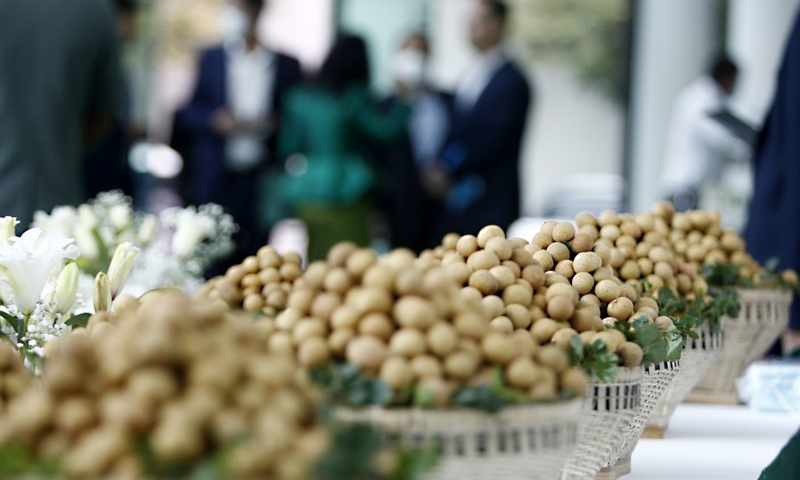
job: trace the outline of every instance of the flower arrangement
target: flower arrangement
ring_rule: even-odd
[[[14,228],[18,222],[14,217],[0,218],[0,297],[3,303],[0,307],[0,336],[10,341],[29,360],[42,355],[42,349],[46,342],[63,334],[75,320],[76,298],[78,287],[78,269],[74,261],[79,257],[80,252],[73,239],[56,233],[48,234],[37,228],[30,229],[18,237],[13,234]]]
[[[239,228],[220,205],[210,204],[199,206],[167,208],[158,215],[136,212],[129,197],[118,191],[103,192],[88,203],[77,207],[59,206],[49,213],[40,211],[35,213],[33,227],[49,233],[54,233],[73,238],[82,255],[75,260],[83,275],[80,282],[83,299],[88,301],[93,295],[85,294],[93,288],[93,278],[99,273],[107,270],[111,275],[112,256],[119,246],[129,242],[128,255],[137,247],[136,261],[130,265],[127,292],[136,295],[160,287],[177,287],[187,293],[193,293],[203,284],[202,274],[211,265],[231,253],[234,247],[233,235]],[[119,293],[112,284],[112,298]]]

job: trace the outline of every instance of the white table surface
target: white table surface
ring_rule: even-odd
[[[800,416],[759,412],[743,407],[682,404],[676,410],[663,439],[641,439],[632,456],[631,473],[620,478],[631,480],[756,480],[762,471],[770,464],[788,441],[800,428]]]

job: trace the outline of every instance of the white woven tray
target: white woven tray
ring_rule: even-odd
[[[723,322],[725,344],[721,355],[697,385],[694,394],[712,399],[717,398],[728,403],[736,403],[736,392],[735,380],[744,374],[747,367],[754,361],[764,356],[788,325],[793,292],[788,290],[766,289],[739,289],[741,309],[739,314],[736,318],[724,317]]]
[[[643,378],[643,367],[635,368],[620,368],[616,379],[612,382],[604,383],[594,379],[590,390],[584,398],[583,414],[578,434],[578,446],[568,460],[562,473],[562,480],[592,480],[610,457],[613,451],[620,448],[624,440],[626,427],[631,423],[639,411],[641,403],[641,385]]]
[[[649,417],[659,401],[672,383],[680,369],[679,361],[648,365],[644,365],[644,374],[641,386],[641,403],[639,411],[624,430],[622,443],[619,448],[615,448],[601,470],[603,479],[614,479],[630,472],[630,458],[643,433]]]
[[[723,346],[723,331],[712,332],[706,323],[694,330],[698,335],[698,339],[688,338],[680,359],[680,368],[672,383],[655,406],[648,419],[646,429],[651,430],[644,435],[651,438],[660,438],[667,427],[670,419],[676,408],[686,397],[710,368],[721,353]]]
[[[368,423],[379,428],[388,435],[396,434],[404,445],[429,446],[432,442],[441,449],[442,456],[435,469],[423,476],[424,480],[466,480],[470,479],[529,480],[533,479],[554,480],[563,467],[567,457],[576,446],[578,435],[578,423],[581,417],[582,398],[551,404],[509,407],[495,414],[466,409],[435,410],[370,408],[361,410],[338,408],[335,414],[338,421]]]

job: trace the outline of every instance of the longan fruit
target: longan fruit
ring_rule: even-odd
[[[470,276],[469,281],[469,285],[479,290],[483,295],[491,295],[495,293],[499,290],[499,284],[496,278],[487,270],[475,270]]]
[[[488,251],[494,252],[501,261],[510,259],[512,256],[513,250],[510,242],[503,237],[496,236],[498,237],[493,237],[488,240],[484,248]]]
[[[388,354],[388,350],[384,342],[375,337],[367,335],[360,335],[351,340],[348,344],[346,350],[347,361],[366,369],[371,370],[376,370],[383,362]]]
[[[535,382],[538,375],[538,368],[531,358],[525,358],[524,357],[515,359],[505,368],[505,376],[509,384],[510,385],[516,388],[529,389]]]
[[[576,234],[576,230],[572,223],[568,222],[560,222],[553,228],[552,235],[554,241],[566,243],[572,241]]]
[[[420,355],[426,351],[426,341],[425,336],[421,331],[411,328],[404,328],[395,332],[392,336],[389,345],[389,349],[392,354],[397,354],[409,357]]]
[[[484,270],[488,270],[499,265],[500,265],[500,259],[494,251],[484,250],[480,250],[471,254],[467,259],[467,264],[473,271]]]
[[[481,342],[481,352],[484,358],[494,364],[506,365],[513,357],[514,351],[513,344],[509,335],[498,332],[492,332],[485,336]]]
[[[551,255],[553,263],[556,264],[562,261],[570,259],[570,252],[568,247],[563,243],[558,242],[554,242],[547,247],[545,251]],[[538,260],[535,254],[533,258]]]
[[[505,239],[505,233],[503,229],[498,226],[494,225],[490,225],[482,228],[479,232],[477,236],[477,240],[478,244],[481,248],[485,248],[488,242],[492,238],[497,238],[497,237]]]
[[[494,330],[508,334],[512,333],[515,327],[512,321],[508,317],[504,316],[499,316],[492,319],[489,323],[490,328]]]
[[[565,321],[569,319],[574,312],[574,305],[571,299],[563,296],[554,296],[547,304],[547,313],[549,317],[557,321]]]
[[[393,356],[386,359],[381,366],[379,376],[381,380],[393,388],[398,390],[407,387],[413,380],[414,374],[409,363],[405,358],[397,356]]]

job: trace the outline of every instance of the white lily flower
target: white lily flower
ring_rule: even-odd
[[[98,220],[96,215],[91,205],[87,204],[83,204],[78,207],[77,212],[79,221],[90,230],[96,228],[98,224]]]
[[[94,301],[94,306],[95,312],[107,311],[111,308],[112,300],[109,278],[105,272],[99,272],[95,278]]]
[[[78,289],[79,271],[76,263],[72,262],[67,265],[61,272],[57,280],[54,292],[54,309],[56,313],[66,314],[70,311],[75,302]]]
[[[74,260],[79,256],[80,252],[73,239],[59,234],[45,235],[41,229],[35,228],[23,233],[21,237],[12,237],[8,243],[0,242],[0,272],[2,272],[2,280],[8,287],[13,298],[13,303],[23,315],[30,315],[40,300],[47,282],[62,265],[65,260]]]
[[[144,218],[137,233],[137,240],[144,246],[149,245],[154,239],[158,229],[158,217],[152,214],[147,214]]]
[[[20,222],[14,217],[10,216],[6,216],[0,219],[0,242],[8,243],[9,239],[15,236],[15,228]]]
[[[185,259],[192,256],[203,239],[208,233],[208,226],[199,218],[191,212],[186,211],[182,214],[177,224],[177,227],[172,238],[171,247],[172,253],[177,257],[181,259]]]
[[[118,230],[122,230],[130,227],[132,218],[132,211],[130,205],[126,203],[114,205],[110,208],[108,214],[111,225]]]
[[[80,223],[75,226],[74,234],[75,236],[75,241],[83,257],[93,261],[98,258],[100,254],[99,246],[96,238],[91,229],[87,225]]]
[[[108,277],[110,285],[111,295],[112,300],[117,297],[127,281],[133,267],[134,261],[140,250],[138,247],[129,242],[125,242],[117,247],[110,263],[108,270]]]

